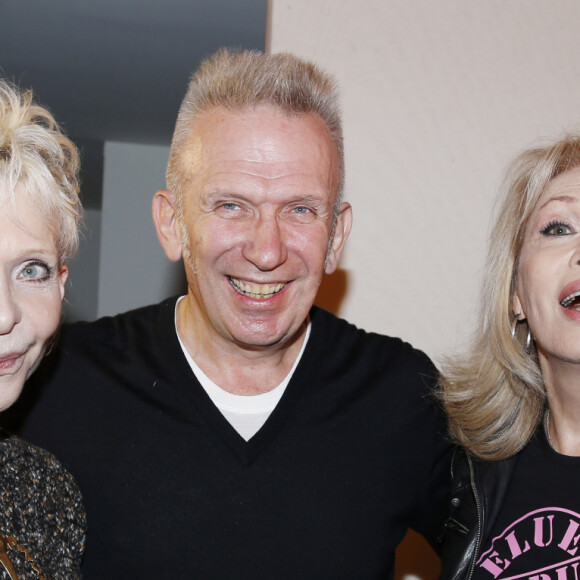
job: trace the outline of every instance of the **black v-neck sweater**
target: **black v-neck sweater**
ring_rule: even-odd
[[[246,443],[215,407],[195,377],[179,346],[174,324],[175,297],[160,304],[94,322],[64,326],[58,350],[44,366],[31,390],[37,399],[22,431],[23,436],[55,453],[75,475],[83,492],[89,524],[83,573],[85,580],[138,579],[353,579],[390,578],[393,566],[393,552],[409,525],[433,540],[446,503],[449,446],[444,437],[445,428],[431,392],[436,371],[426,356],[400,340],[365,332],[317,307],[311,311],[312,333],[302,358],[282,398],[262,429]]]

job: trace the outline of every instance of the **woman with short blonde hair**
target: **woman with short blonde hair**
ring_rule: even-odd
[[[38,366],[59,325],[65,283],[68,275],[66,260],[76,251],[81,210],[78,192],[79,157],[76,147],[63,133],[48,110],[35,104],[31,92],[23,92],[0,78],[0,410],[4,410],[18,398],[26,380]],[[73,478],[51,454],[0,430],[0,578],[13,580],[27,578],[80,578],[80,564],[85,539],[85,515],[79,490]]]

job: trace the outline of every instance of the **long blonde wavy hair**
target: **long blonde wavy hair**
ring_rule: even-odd
[[[461,355],[447,358],[442,365],[440,392],[449,418],[450,430],[454,438],[473,453],[481,458],[497,460],[512,456],[525,446],[541,421],[546,403],[546,395],[534,344],[526,346],[528,330],[526,321],[518,321],[512,307],[516,286],[519,259],[527,225],[540,196],[552,179],[570,169],[580,166],[580,135],[568,134],[557,141],[524,151],[508,168],[504,179],[490,242],[482,290],[480,321],[468,351]]]

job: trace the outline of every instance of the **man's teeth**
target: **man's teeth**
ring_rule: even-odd
[[[578,297],[580,297],[580,291],[573,293],[563,299],[560,303],[563,307],[568,307],[573,304]]]
[[[230,281],[237,291],[247,296],[257,299],[267,299],[277,293],[286,285],[282,283],[274,284],[257,284],[253,283],[249,284],[244,283],[239,280],[230,277]]]

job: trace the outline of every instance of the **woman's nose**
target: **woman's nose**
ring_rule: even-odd
[[[0,335],[5,335],[10,333],[21,318],[21,310],[19,305],[13,294],[12,290],[5,284],[0,284]]]
[[[580,237],[579,240],[575,243],[575,247],[573,252],[571,256],[570,263],[571,266],[579,266],[580,264]]]

